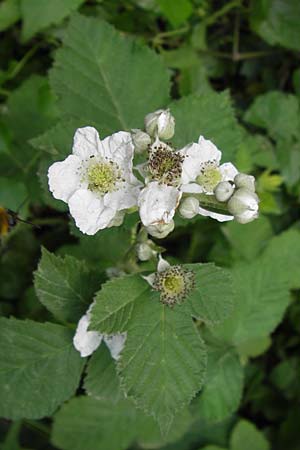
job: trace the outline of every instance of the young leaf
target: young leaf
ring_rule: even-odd
[[[159,57],[152,51],[136,42],[131,38],[123,36],[111,26],[102,21],[77,15],[72,18],[67,30],[63,46],[56,54],[55,65],[50,74],[51,85],[59,98],[59,106],[65,116],[79,119],[89,125],[93,125],[98,128],[101,136],[120,130],[126,130],[142,126],[143,117],[148,113],[165,105],[169,98],[169,75]]]
[[[62,326],[48,323],[39,323],[31,321],[22,321],[13,318],[9,319],[2,317],[0,321],[0,395],[1,399],[0,408],[0,416],[11,419],[28,418],[39,418],[51,415],[58,406],[73,395],[78,386],[84,362],[77,351],[73,348],[72,337],[72,331]]]
[[[65,18],[78,8],[85,0],[64,0],[63,2],[60,0],[40,0],[37,2],[34,0],[21,0],[21,9],[23,20],[22,36],[24,41],[26,41],[33,37],[39,31],[43,30],[51,25],[60,23]]]
[[[88,270],[85,264],[72,257],[67,256],[63,259],[43,249],[42,252],[42,257],[39,264],[38,269],[35,273],[35,287],[37,295],[43,305],[59,320],[70,322],[77,322],[86,311],[93,298],[94,294],[100,287],[103,278],[97,272]]]
[[[171,425],[175,414],[185,405],[189,403],[197,391],[201,389],[204,377],[206,362],[206,353],[204,344],[193,324],[189,316],[178,308],[171,309],[159,303],[157,293],[151,297],[140,299],[136,306],[135,320],[130,322],[126,344],[118,364],[118,370],[122,381],[122,385],[128,396],[133,397],[138,407],[142,408],[145,412],[152,415],[158,422],[162,431],[167,432]]]
[[[134,439],[136,431],[135,423],[136,415],[135,410],[128,400],[122,400],[113,405],[109,400],[97,400],[93,398],[85,396],[75,398],[61,408],[61,410],[55,415],[52,439],[53,444],[59,448],[65,450],[123,450],[127,449]]]
[[[233,302],[233,293],[232,278],[229,272],[216,266],[213,264],[192,264],[184,266],[195,273],[195,288],[189,296],[188,303],[191,308],[191,315],[211,325],[222,322],[226,319],[232,310]]]
[[[176,130],[174,142],[179,148],[186,145],[191,142],[198,142],[199,136],[202,135],[207,139],[212,140],[222,152],[222,161],[225,162],[234,160],[234,156],[241,141],[241,133],[233,112],[228,91],[217,93],[212,91],[206,92],[201,95],[191,96],[186,97],[174,102],[170,104],[170,109],[176,120]]]

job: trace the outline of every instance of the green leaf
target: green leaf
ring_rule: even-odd
[[[270,448],[269,444],[264,436],[262,432],[258,431],[256,427],[251,423],[245,420],[241,420],[234,429],[231,438],[231,450],[265,450],[269,450]]]
[[[300,138],[300,115],[299,100],[296,95],[287,94],[277,91],[272,91],[257,97],[244,115],[244,120],[249,123],[258,127],[265,128],[273,139],[284,139],[291,141],[291,137]]]
[[[89,125],[93,125],[99,128],[101,136],[120,130],[126,130],[142,126],[143,119],[146,114],[167,104],[169,97],[169,76],[159,56],[148,48],[137,43],[131,38],[123,36],[107,23],[91,18],[76,15],[72,19],[67,30],[63,46],[56,54],[55,65],[50,74],[51,84],[59,99],[59,105],[61,110],[67,117],[79,119]]]
[[[212,333],[220,339],[238,346],[250,340],[263,338],[269,335],[279,323],[290,300],[287,281],[277,276],[276,267],[276,262],[269,258],[263,259],[263,256],[250,263],[241,263],[232,270],[234,284],[236,304],[232,315],[222,324],[211,330]]]
[[[0,339],[1,343],[0,354],[0,394],[1,398],[0,409],[0,416],[11,419],[28,418],[39,418],[51,415],[58,406],[73,395],[78,386],[84,362],[77,351],[73,348],[72,337],[72,331],[64,327],[48,323],[39,323],[31,321],[22,321],[15,319],[0,318]]]
[[[4,31],[20,19],[21,15],[20,9],[19,6],[19,0],[5,0],[1,2],[0,9],[0,32]]]
[[[95,304],[92,309],[91,314],[91,323],[90,328],[105,334],[113,334],[127,330],[133,312],[139,303],[147,301],[150,297],[148,283],[139,275],[133,275],[114,279],[105,283],[95,297]]]
[[[278,45],[295,50],[300,50],[300,31],[299,26],[300,4],[297,0],[252,0],[250,21],[252,29],[257,33],[271,45]]]
[[[130,322],[128,329],[128,334],[125,347],[118,363],[118,371],[122,381],[122,386],[129,397],[133,397],[137,406],[153,416],[159,424],[162,431],[167,432],[171,426],[175,414],[192,400],[193,396],[202,388],[206,363],[206,351],[202,340],[187,314],[179,308],[171,309],[159,303],[157,293],[152,293],[152,295],[138,300],[135,313],[135,320]]]
[[[231,276],[229,272],[216,266],[213,264],[192,264],[183,266],[195,273],[195,288],[189,296],[187,302],[191,309],[191,315],[210,325],[222,322],[226,319],[232,310],[234,293],[233,289]]]
[[[30,39],[37,33],[52,25],[60,23],[64,18],[68,16],[80,6],[85,0],[64,0],[63,2],[60,0],[40,0],[37,3],[36,0],[21,0],[21,7],[23,22],[22,37],[25,42]]]
[[[103,342],[99,349],[92,356],[88,364],[87,371],[87,375],[84,382],[84,387],[86,391],[87,395],[91,396],[97,399],[104,400],[112,403],[116,403],[124,397],[124,396],[120,390],[120,385],[116,370],[116,363],[105,344]]]
[[[190,0],[177,0],[175,8],[173,0],[156,0],[157,4],[159,5],[160,9],[165,16],[168,20],[174,27],[178,26],[184,22],[189,18],[193,11],[193,7]]]
[[[176,132],[174,140],[175,145],[180,148],[191,142],[197,142],[201,134],[207,139],[212,140],[223,153],[222,162],[234,160],[235,154],[241,141],[241,133],[233,112],[229,95],[227,91],[221,93],[211,92],[206,92],[201,95],[194,95],[183,98],[178,101],[171,103],[170,108],[176,120]]]
[[[261,252],[266,246],[273,233],[271,225],[268,219],[260,215],[259,219],[247,224],[242,225],[234,221],[228,223],[222,227],[222,231],[230,244],[237,258],[241,258],[250,261],[260,254]]]
[[[263,255],[262,264],[267,265],[268,263],[273,271],[273,276],[283,284],[287,284],[290,289],[300,289],[300,234],[298,230],[294,229],[290,229],[273,238],[270,242]]]
[[[221,347],[217,347],[210,345],[208,347],[208,361],[206,377],[203,391],[196,403],[196,407],[202,417],[211,422],[217,422],[222,421],[234,413],[238,408],[241,400],[243,387],[243,371],[237,354],[231,348]]]
[[[13,178],[0,177],[0,205],[5,207],[14,211],[18,211],[19,208],[27,198],[27,191],[25,185],[21,182]],[[22,208],[22,214],[24,214],[24,210]]]
[[[69,403],[65,404],[55,416],[52,438],[53,444],[59,448],[65,450],[123,450],[127,449],[134,439],[136,431],[135,426],[136,411],[127,400],[121,400],[117,404],[113,404],[108,400],[97,400],[93,398],[85,396],[72,399]]]
[[[77,322],[86,311],[93,298],[94,294],[99,288],[103,278],[96,272],[88,270],[85,264],[68,255],[63,259],[43,249],[42,256],[38,269],[35,273],[35,287],[37,295],[42,304],[59,320],[69,322]]]

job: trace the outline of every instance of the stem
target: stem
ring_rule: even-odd
[[[210,16],[204,20],[207,25],[211,25],[215,23],[219,18],[225,15],[232,9],[236,7],[240,7],[241,5],[241,1],[239,0],[232,0],[226,4],[220,9]]]
[[[215,212],[221,214],[227,215],[231,215],[229,212],[227,208],[227,204],[222,202],[217,201],[214,195],[198,194],[192,194],[188,193],[190,194],[183,194],[184,197],[189,196],[195,197],[199,200],[200,206],[212,212]]]
[[[49,427],[38,422],[33,420],[25,419],[24,421],[24,425],[26,425],[30,428],[38,431],[45,436],[47,436],[47,438],[50,434],[50,430]]]
[[[21,71],[28,61],[35,53],[36,52],[40,45],[40,43],[38,43],[29,50],[20,61],[16,64],[12,70],[6,77],[6,81],[9,80],[13,79]]]
[[[235,61],[238,59],[239,55],[239,51],[240,31],[240,15],[238,11],[235,18],[234,30],[233,39],[232,55],[232,59]]]

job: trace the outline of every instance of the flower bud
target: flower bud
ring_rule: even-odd
[[[162,139],[166,140],[172,138],[174,134],[175,128],[175,119],[171,114],[169,110],[158,110],[154,112],[149,114],[145,118],[145,127],[148,134],[152,136],[157,136]]]
[[[191,219],[196,216],[199,212],[199,201],[194,197],[187,197],[181,202],[179,208],[179,212],[182,217],[187,219]]]
[[[137,153],[141,153],[146,150],[151,143],[151,137],[146,133],[139,129],[132,129],[131,131],[132,139],[134,146],[135,150]]]
[[[228,181],[223,181],[219,183],[218,184],[215,189],[214,192],[216,199],[220,202],[227,202],[230,198],[232,195],[234,191],[234,187],[233,184]]]
[[[245,224],[252,221],[258,217],[258,207],[259,199],[257,195],[251,191],[244,188],[240,188],[234,193],[228,202],[227,206],[229,211],[234,217],[236,221],[242,224]]]
[[[170,221],[172,222],[153,225],[149,225],[146,229],[148,233],[152,236],[160,239],[164,238],[174,230],[175,224],[173,220]]]
[[[240,173],[236,175],[234,179],[234,182],[237,188],[244,188],[252,192],[255,192],[255,177],[253,176],[242,173]]]
[[[156,253],[146,241],[145,243],[141,243],[137,245],[136,249],[139,260],[143,261],[147,261],[151,259]]]

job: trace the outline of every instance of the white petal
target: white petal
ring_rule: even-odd
[[[116,162],[121,169],[125,169],[125,176],[127,171],[132,171],[132,163],[134,152],[134,145],[133,145],[131,133],[122,131],[110,135],[102,141],[103,152],[103,156],[107,158]]]
[[[48,172],[48,178],[49,188],[55,198],[67,202],[70,197],[81,185],[81,161],[78,157],[74,155],[69,155],[65,160],[60,162],[56,162],[49,167]]]
[[[95,331],[87,331],[90,323],[90,315],[91,314],[87,313],[82,316],[78,323],[76,331],[73,340],[74,347],[79,351],[82,357],[85,357],[90,355],[98,348],[101,343],[103,336],[99,333]]]
[[[86,127],[77,129],[74,136],[73,143],[73,154],[79,156],[83,161],[98,153],[101,152],[102,145],[99,136],[98,131],[93,127]]]
[[[234,219],[234,217],[230,215],[225,215],[209,211],[201,207],[199,207],[199,211],[198,213],[203,216],[208,217],[215,219],[220,222],[230,221]]]
[[[218,149],[214,143],[209,140],[206,139],[202,136],[200,136],[198,142],[198,143],[201,148],[201,157],[202,157],[204,161],[215,161],[218,165],[220,162],[222,154],[220,150]]]
[[[121,210],[130,208],[137,205],[141,184],[135,186],[125,182],[123,186],[119,190],[109,193],[105,194],[104,199],[104,205],[112,208],[116,210]]]
[[[127,335],[126,331],[125,333],[120,333],[112,335],[106,336],[104,336],[104,340],[106,344],[110,351],[111,355],[113,359],[118,360],[122,351],[124,347],[127,336]]]
[[[233,181],[235,177],[238,173],[238,171],[235,166],[231,163],[225,163],[220,166],[220,170],[222,177],[222,181]]]
[[[153,273],[147,276],[142,276],[142,278],[146,280],[151,287],[155,286],[154,285],[155,277],[156,279],[155,273]]]
[[[104,205],[103,197],[98,197],[95,193],[86,189],[79,189],[73,194],[68,203],[71,215],[75,220],[76,225],[84,234],[93,235],[98,231],[107,227],[115,215],[116,214],[116,210]]]
[[[141,191],[138,202],[140,210],[140,216],[143,224],[147,226],[160,223],[170,223],[174,215],[182,194],[177,188],[155,182],[151,182]]]
[[[169,268],[170,266],[170,264],[160,255],[159,254],[159,259],[157,267],[157,271],[159,272],[163,272]]]
[[[181,191],[185,193],[203,193],[204,191],[204,190],[199,184],[195,183],[189,183],[181,186]]]

